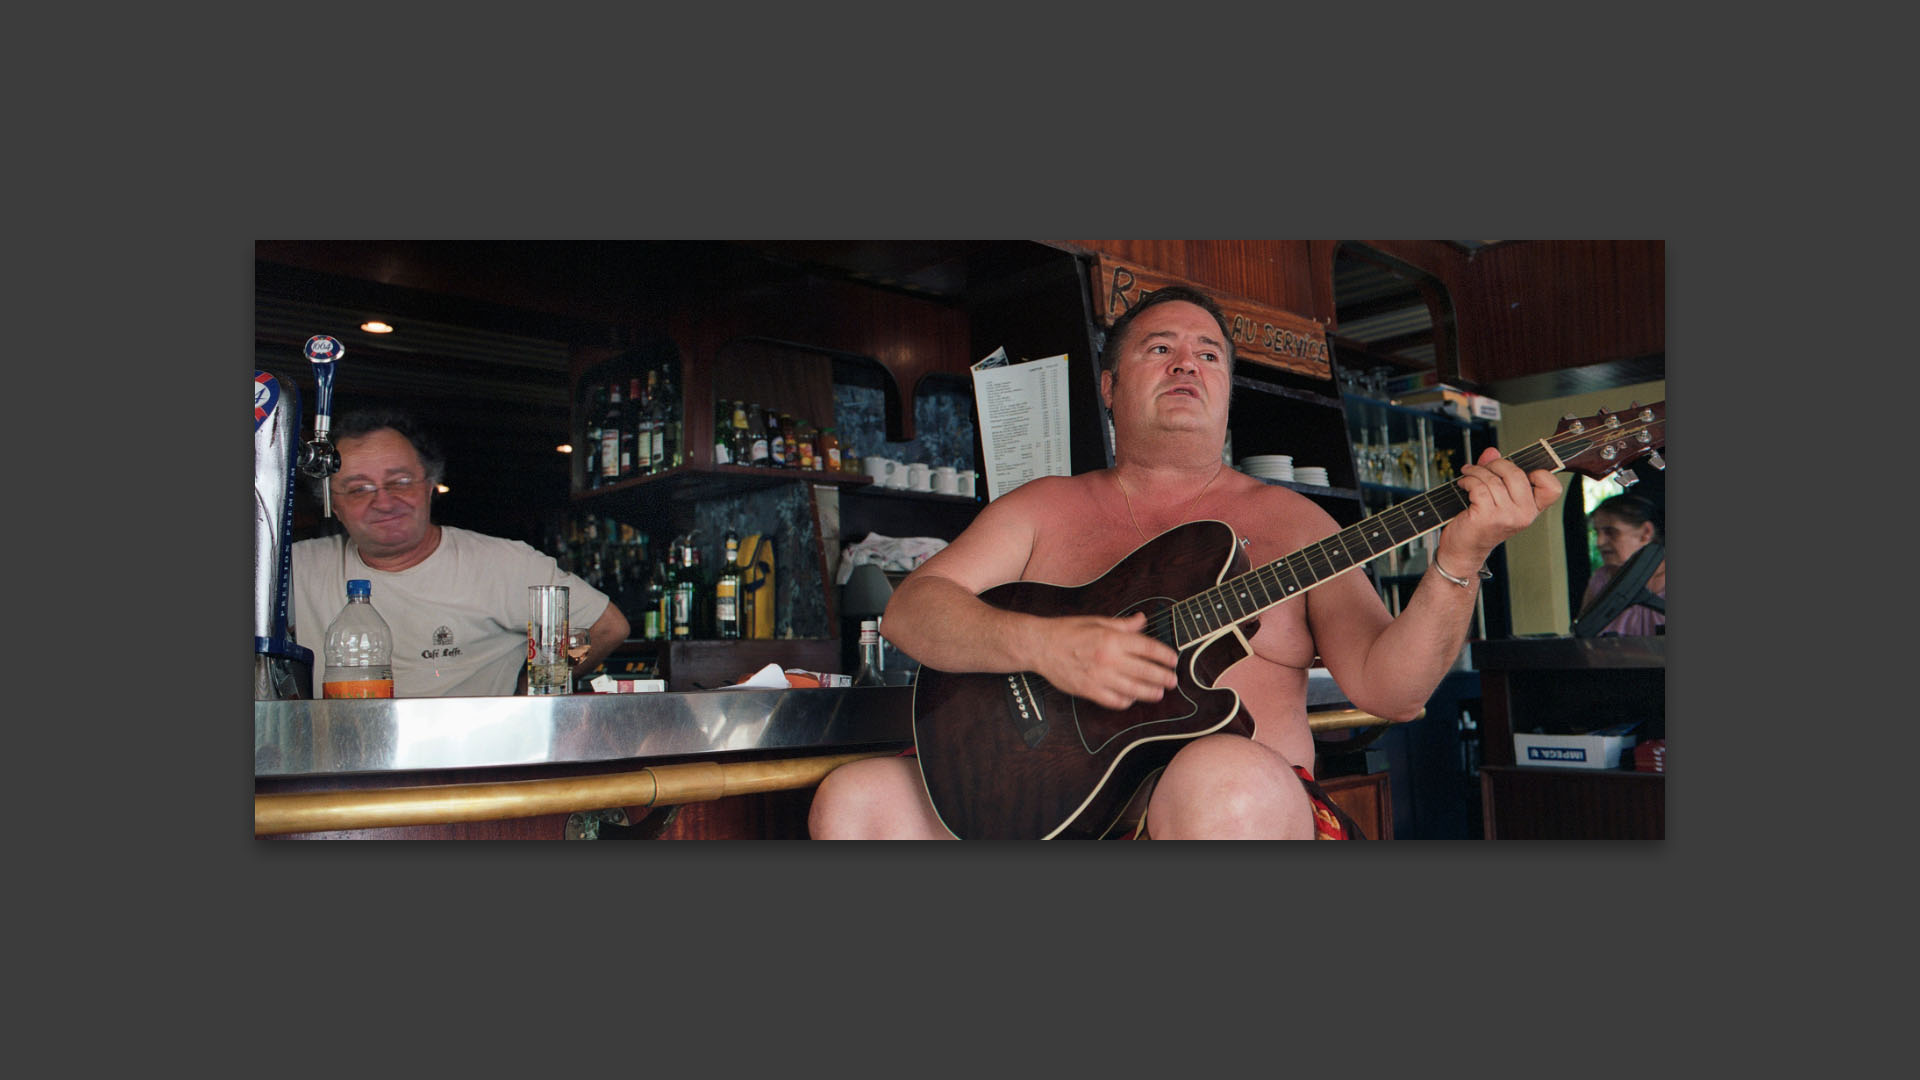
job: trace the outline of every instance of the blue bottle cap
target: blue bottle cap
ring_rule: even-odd
[[[360,596],[370,597],[370,580],[364,579],[352,579],[347,582],[347,593],[349,597]]]

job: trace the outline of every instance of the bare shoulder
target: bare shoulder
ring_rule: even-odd
[[[1329,513],[1310,498],[1282,485],[1271,484],[1237,471],[1230,471],[1222,477],[1219,492],[1208,500],[1208,515],[1225,521],[1253,545],[1256,556],[1264,549],[1277,549],[1267,556],[1276,557],[1337,532],[1340,527]]]
[[[1078,477],[1045,476],[1032,479],[988,502],[965,530],[915,572],[952,580],[977,593],[994,585],[1021,578],[1043,536],[1053,527],[1064,505],[1085,500],[1085,486]]]

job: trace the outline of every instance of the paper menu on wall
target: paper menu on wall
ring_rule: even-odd
[[[979,430],[982,438],[987,496],[989,501],[1040,475],[1071,475],[1067,354],[1035,360],[1011,362],[1002,346],[972,367]]]

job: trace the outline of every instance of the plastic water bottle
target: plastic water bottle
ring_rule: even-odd
[[[390,698],[394,696],[391,660],[392,636],[388,624],[372,605],[370,580],[354,579],[347,582],[347,603],[327,629],[324,642],[323,698]]]
[[[859,637],[859,666],[851,686],[885,686],[881,671],[880,640],[877,620],[861,620]]]

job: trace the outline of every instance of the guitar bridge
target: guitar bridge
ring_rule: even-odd
[[[1045,738],[1049,726],[1033,683],[1045,681],[1024,672],[1006,674],[1009,703],[1009,715],[1028,749],[1034,748]]]

